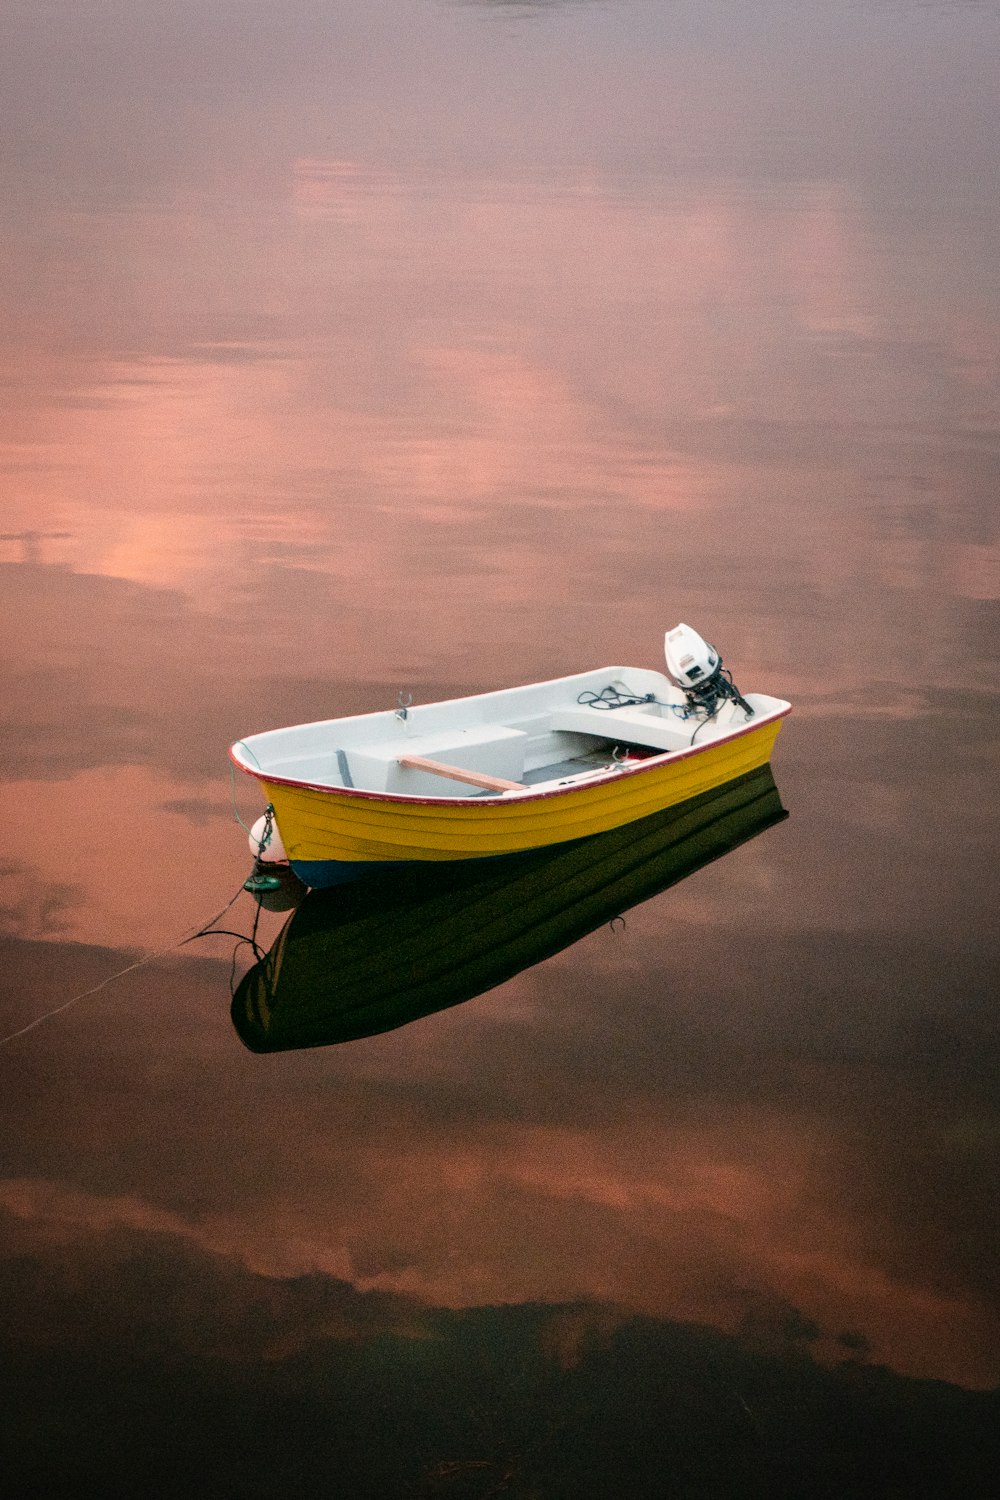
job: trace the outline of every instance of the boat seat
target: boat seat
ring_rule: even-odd
[[[586,704],[554,710],[548,718],[549,728],[555,731],[582,734],[670,751],[685,748],[690,741],[690,734],[683,729],[678,720],[666,720],[637,706],[617,709],[596,709]]]
[[[477,790],[475,782],[464,786],[444,780],[440,774],[421,767],[402,764],[408,758],[439,761],[455,769],[476,773],[511,784],[520,783],[524,767],[526,732],[500,724],[481,724],[429,733],[410,732],[384,741],[367,742],[345,751],[350,770],[356,787],[422,796],[471,795]]]

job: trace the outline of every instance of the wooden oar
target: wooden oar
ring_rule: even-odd
[[[398,758],[398,763],[401,767],[424,771],[491,791],[520,790],[524,784],[489,775],[456,767],[420,755],[406,755]]]

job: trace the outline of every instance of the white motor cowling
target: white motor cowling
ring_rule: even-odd
[[[718,652],[688,625],[681,623],[665,634],[664,648],[668,673],[677,686],[687,689],[693,686],[701,687],[718,673],[722,664]]]
[[[740,707],[748,719],[754,715],[754,710],[733,683],[731,674],[724,666],[719,653],[688,625],[681,623],[665,634],[664,648],[668,673],[675,685],[684,691],[690,709],[708,719],[714,719],[723,703],[728,700]]]

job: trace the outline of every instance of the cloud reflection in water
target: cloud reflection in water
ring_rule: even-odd
[[[986,1388],[998,1382],[996,1159],[996,743],[1000,353],[996,12],[991,6],[633,4],[496,8],[323,0],[52,2],[0,13],[6,219],[0,238],[0,428],[5,1010],[27,1018],[119,969],[131,944],[157,949],[244,876],[245,836],[226,822],[225,744],[247,728],[391,706],[401,685],[426,701],[656,652],[663,625],[684,617],[711,632],[747,681],[796,700],[778,767],[795,818],[604,929],[474,1001],[349,1047],[255,1058],[235,1043],[225,1011],[226,964],[162,962],[4,1052],[4,1281],[25,1375],[6,1414],[32,1454],[68,1455],[93,1418],[109,1492],[117,1437],[95,1418],[148,1390],[157,1440],[132,1492],[155,1489],[180,1441],[164,1413],[210,1410],[225,1366],[226,1434],[256,1429],[322,1392],[297,1453],[354,1412],[368,1454],[416,1432],[386,1418],[477,1349],[552,1350],[551,1370],[584,1369],[587,1412],[631,1400],[620,1426],[569,1422],[567,1446],[612,1468],[644,1412],[655,1457],[667,1410],[736,1476],[741,1454],[766,1452],[764,1490],[779,1495],[804,1394],[837,1391],[809,1431],[865,1439],[858,1468],[807,1471],[841,1486],[973,1495],[994,1407],[962,1392],[906,1388],[869,1366]],[[664,1327],[615,1336],[636,1315],[714,1325],[724,1380],[662,1383],[703,1336]],[[236,1439],[217,1468],[190,1466],[218,1495],[235,1473],[291,1489],[287,1471],[241,1465]],[[314,1380],[309,1325],[365,1379]],[[428,1460],[489,1449],[465,1408]],[[577,1412],[566,1385],[529,1383],[528,1409]],[[358,1473],[340,1448],[319,1479]],[[426,1490],[449,1479],[417,1465],[405,1477]],[[813,1365],[853,1361],[830,1387]]]

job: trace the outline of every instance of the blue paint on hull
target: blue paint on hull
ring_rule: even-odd
[[[314,861],[290,860],[291,869],[302,882],[313,889],[323,889],[351,882],[394,869],[413,868],[417,861],[403,863],[397,862],[344,862],[332,860]]]

